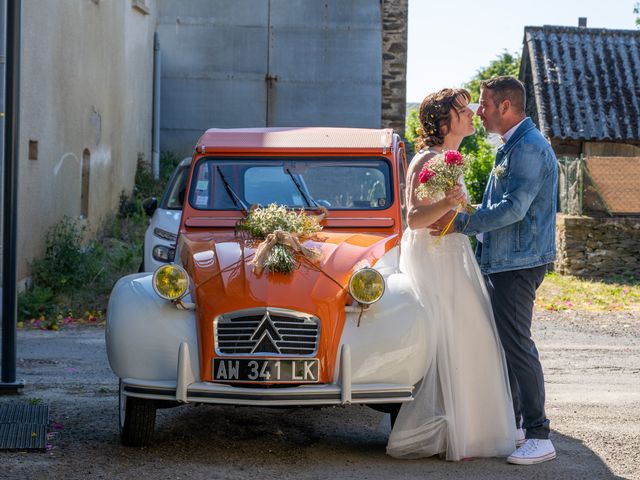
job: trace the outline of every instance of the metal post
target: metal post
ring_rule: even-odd
[[[159,138],[160,134],[160,95],[161,73],[161,63],[160,44],[157,31],[154,34],[154,68],[153,91],[153,127],[152,168],[152,172],[155,179],[159,179],[160,171],[160,163],[159,159],[160,155],[160,142]]]
[[[3,175],[3,218],[2,323],[2,364],[0,393],[15,393],[24,386],[24,381],[16,381],[16,365],[17,281],[16,277],[17,241],[17,189],[19,154],[19,88],[21,0],[7,0],[6,28],[7,36],[6,44],[5,133]]]

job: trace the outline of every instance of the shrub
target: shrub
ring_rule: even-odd
[[[61,221],[49,229],[46,236],[45,258],[32,262],[32,272],[34,285],[44,288],[48,288],[55,294],[83,284],[88,273],[82,246],[82,239],[86,228],[75,221],[65,216]]]
[[[136,173],[134,190],[131,195],[121,194],[117,213],[115,212],[106,219],[96,240],[86,244],[82,244],[86,228],[76,220],[66,217],[50,228],[46,235],[45,256],[32,263],[32,287],[18,296],[18,313],[20,321],[30,320],[31,325],[54,329],[71,321],[94,321],[103,317],[109,293],[115,281],[124,275],[138,271],[142,252],[142,245],[148,220],[142,209],[142,201],[147,197],[160,195],[179,160],[175,155],[165,152],[161,156],[161,178],[155,181],[147,163],[139,162]]]
[[[54,293],[49,287],[40,287],[36,286],[29,290],[18,294],[18,305],[17,312],[19,321],[23,321],[28,319],[51,315],[55,310],[55,306],[53,302],[54,298]]]

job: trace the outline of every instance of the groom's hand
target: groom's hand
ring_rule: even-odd
[[[440,236],[442,232],[455,216],[455,212],[449,211],[443,216],[435,222],[428,227],[431,231],[430,234],[434,236]],[[454,233],[455,231],[453,224],[452,224],[446,234]]]

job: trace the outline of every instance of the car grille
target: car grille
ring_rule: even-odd
[[[259,355],[263,354],[274,355],[314,355],[317,350],[320,323],[318,318],[307,314],[290,310],[277,308],[256,308],[228,313],[221,315],[214,320],[214,330],[216,353],[223,355]]]

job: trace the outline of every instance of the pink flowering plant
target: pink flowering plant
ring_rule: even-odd
[[[416,190],[416,197],[421,200],[425,198],[435,201],[443,197],[446,192],[461,182],[467,167],[463,157],[459,151],[455,150],[448,150],[440,154],[436,155],[425,164],[419,174],[419,179],[420,183]],[[476,209],[467,202],[462,206],[468,214],[474,213]]]

